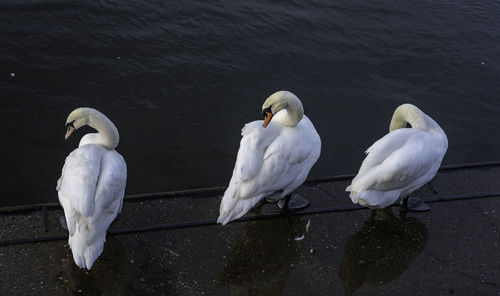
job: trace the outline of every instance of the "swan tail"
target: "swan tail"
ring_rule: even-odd
[[[366,207],[374,209],[378,209],[385,208],[391,205],[398,199],[401,192],[400,190],[385,191],[369,190],[359,192],[351,191],[349,196],[354,204],[359,204]]]
[[[241,217],[247,213],[251,209],[262,199],[264,195],[260,194],[256,196],[248,198],[243,198],[235,194],[236,189],[228,188],[225,193],[221,201],[220,210],[220,214],[216,222],[225,225],[231,221],[232,221]]]
[[[86,230],[81,231],[81,227],[77,227],[76,231],[73,235],[69,237],[69,245],[72,251],[73,257],[75,263],[78,267],[83,268],[90,270],[92,266],[97,259],[100,255],[102,253],[105,241],[105,233],[100,235],[97,237],[93,237],[91,241],[88,240],[89,234]]]

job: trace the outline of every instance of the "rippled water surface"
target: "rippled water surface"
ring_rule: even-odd
[[[79,138],[91,129],[80,130],[66,142],[63,138],[66,116],[76,107],[91,106],[105,113],[118,127],[121,139],[118,149],[128,163],[127,194],[227,185],[232,172],[243,124],[261,118],[261,105],[270,93],[284,89],[294,92],[303,102],[307,115],[314,123],[323,140],[322,155],[309,176],[314,177],[356,172],[363,158],[363,152],[372,142],[386,133],[393,108],[404,102],[411,102],[420,107],[443,127],[449,137],[449,149],[444,164],[500,159],[499,139],[500,89],[500,2],[414,1],[277,1],[144,1],[25,0],[0,2],[0,76],[2,140],[1,149],[1,183],[3,192],[0,206],[57,201],[55,186],[65,158],[78,144]]]

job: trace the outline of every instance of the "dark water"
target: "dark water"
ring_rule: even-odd
[[[0,81],[2,138],[1,151],[1,183],[3,192],[0,206],[56,201],[55,185],[66,155],[76,147],[81,136],[90,129],[79,131],[68,141],[63,141],[65,118],[75,107],[90,106],[100,110],[113,120],[120,132],[121,140],[118,150],[126,159],[129,169],[127,194],[226,185],[231,175],[243,124],[261,118],[261,105],[268,95],[278,90],[290,90],[302,99],[307,114],[314,123],[323,140],[322,154],[310,177],[354,173],[361,163],[363,152],[372,142],[386,133],[393,108],[404,102],[414,103],[439,122],[448,135],[449,147],[444,164],[500,159],[499,139],[500,87],[500,2],[412,1],[256,1],[87,1],[80,0],[50,1],[4,1],[0,2]]]

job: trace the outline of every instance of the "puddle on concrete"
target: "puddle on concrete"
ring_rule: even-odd
[[[90,271],[80,269],[74,262],[70,251],[70,257],[66,260],[62,261],[60,271],[57,275],[56,281],[62,284],[66,290],[73,294],[90,295],[119,295],[124,293],[127,286],[127,280],[129,276],[129,271],[125,247],[116,237],[108,236],[103,253],[101,255]]]
[[[339,276],[344,284],[344,295],[351,295],[364,284],[380,286],[388,283],[398,278],[409,266],[423,250],[428,240],[428,230],[424,223],[413,217],[396,217],[391,208],[383,210],[373,210],[371,216],[365,221],[363,226],[347,241],[340,264]]]
[[[217,275],[218,281],[238,295],[244,294],[253,295],[281,295],[284,290],[287,276],[301,256],[303,249],[300,243],[295,241],[295,237],[302,235],[306,227],[307,219],[302,217],[290,217],[286,219],[274,219],[271,224],[267,221],[254,221],[246,224],[243,230],[238,236],[231,248],[230,254],[222,272]]]

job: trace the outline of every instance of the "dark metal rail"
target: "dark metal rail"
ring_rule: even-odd
[[[245,216],[230,223],[271,219],[289,216],[301,216],[339,212],[344,212],[358,210],[368,210],[364,207],[356,204],[351,205],[313,209],[288,213],[289,214],[279,213],[275,213],[251,216]],[[108,235],[120,235],[144,232],[161,231],[175,229],[215,225],[217,224],[216,220],[206,220],[204,221],[197,221],[169,224],[164,224],[133,228],[112,230],[108,231]],[[500,197],[500,192],[489,192],[485,193],[459,195],[443,196],[433,196],[424,198],[425,202],[429,203],[461,200],[483,198],[487,198]],[[32,238],[0,241],[0,246],[17,245],[24,244],[63,240],[67,239],[68,235],[56,235],[52,236],[44,236]],[[398,202],[391,206],[398,206]]]
[[[126,195],[123,200],[127,202],[151,199],[164,198],[164,199],[186,197],[192,195],[210,193],[220,193],[222,194],[226,187],[213,187],[209,188],[205,188],[175,191]],[[8,207],[0,208],[0,215],[5,215],[17,213],[27,213],[41,210],[45,207],[45,210],[54,209],[60,209],[61,207],[59,203],[55,202],[56,203],[43,203],[28,205]],[[480,162],[461,164],[445,165],[440,168],[441,171],[470,168],[475,168],[500,166],[500,161],[491,161],[487,162]],[[312,178],[305,181],[305,184],[318,183],[324,182],[346,180],[354,178],[356,174],[347,174],[345,175],[339,175],[330,177]]]

